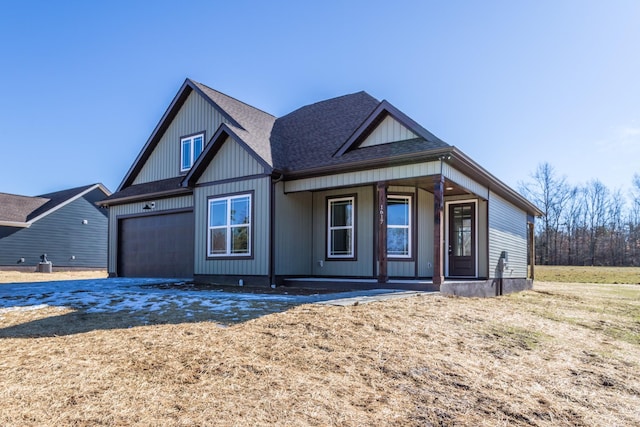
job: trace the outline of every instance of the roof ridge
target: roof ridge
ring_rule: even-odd
[[[252,105],[245,102],[236,98],[225,93],[215,89],[203,83],[196,81],[192,79],[188,79],[192,82],[197,85],[205,88],[223,96],[229,99],[244,105],[262,113],[266,114],[272,117],[278,118],[272,114]]]
[[[99,184],[100,183],[95,183],[93,184],[85,185],[62,190],[54,191],[55,192],[45,193],[34,197],[48,198],[50,196],[54,196],[63,193],[79,193],[91,187]],[[72,197],[74,196],[69,196]]]
[[[380,103],[380,101],[368,93],[364,90],[362,90],[355,92],[341,95],[314,102],[302,106],[280,117],[285,117],[288,115],[296,112],[303,109],[328,102],[333,101],[339,100],[339,99],[362,94],[369,96],[377,102]]]

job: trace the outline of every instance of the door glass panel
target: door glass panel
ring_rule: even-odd
[[[472,256],[472,206],[460,206],[453,208],[453,222],[452,220],[453,231],[452,254],[455,256]]]

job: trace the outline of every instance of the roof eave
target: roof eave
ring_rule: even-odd
[[[543,215],[541,210],[523,196],[504,183],[477,163],[456,147],[452,147],[452,154],[453,158],[456,162],[456,167],[460,169],[460,164],[464,168],[466,173],[473,176],[471,177],[480,181],[485,181],[484,184],[491,190],[504,197],[524,210],[528,213],[538,217]]]
[[[31,222],[8,221],[4,221],[0,220],[0,226],[7,227],[24,228],[28,228],[31,226]]]
[[[404,154],[396,156],[388,156],[383,158],[379,158],[347,163],[340,165],[332,165],[306,169],[297,171],[283,171],[286,180],[290,180],[327,175],[338,173],[362,170],[374,167],[397,165],[436,160],[442,156],[448,154],[452,154],[453,147],[450,146],[441,148],[427,151],[428,152]]]
[[[192,189],[182,188],[181,188],[156,192],[118,198],[96,202],[97,205],[105,207],[133,202],[143,201],[156,198],[161,198],[175,196],[187,195],[192,193]]]

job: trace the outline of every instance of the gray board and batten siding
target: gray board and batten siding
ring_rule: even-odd
[[[260,277],[268,281],[270,269],[270,198],[271,176],[265,176],[260,178],[246,179],[196,187],[194,194],[196,204],[199,208],[195,210],[195,275],[203,276],[222,275],[220,276]],[[207,257],[208,213],[208,199],[214,197],[221,197],[239,194],[251,194],[252,213],[251,228],[251,255],[247,257],[222,257],[218,259]]]
[[[76,199],[33,223],[28,227],[0,227],[0,266],[11,267],[36,267],[41,260],[41,254],[47,254],[47,259],[53,263],[54,268],[62,267],[71,268],[105,268],[107,264],[107,240],[108,210],[99,208],[94,204],[106,196],[100,189],[96,189]],[[25,262],[20,262],[23,257]]]
[[[192,91],[160,139],[157,145],[132,183],[138,184],[161,180],[180,176],[180,138],[188,135],[192,135],[202,131],[205,135],[205,144],[212,137],[220,125],[227,122],[220,112],[196,92]]]
[[[195,216],[195,263],[194,270],[195,276],[222,276],[244,278],[251,284],[251,278],[258,277],[263,283],[268,283],[270,272],[270,258],[271,184],[271,175],[267,174],[263,165],[232,137],[227,137],[222,143],[216,155],[199,177],[194,190]],[[208,226],[208,202],[210,198],[223,197],[241,194],[251,194],[250,256],[209,258],[207,250]]]
[[[499,277],[498,268],[500,257],[504,251],[508,254],[507,268],[504,273],[504,278],[527,278],[527,214],[491,191],[489,203],[489,265],[491,277]]]

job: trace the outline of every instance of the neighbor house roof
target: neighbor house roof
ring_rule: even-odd
[[[98,183],[84,186],[36,196],[26,196],[3,193],[0,193],[0,226],[20,227],[23,228],[30,227],[33,223],[92,191],[99,188],[106,196],[110,195],[109,189]]]

